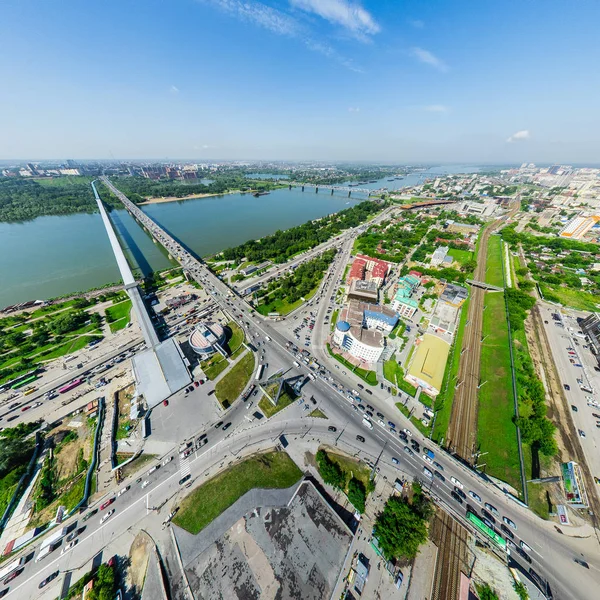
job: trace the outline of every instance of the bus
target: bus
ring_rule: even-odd
[[[0,569],[0,579],[3,579],[17,570],[26,562],[26,557],[21,557],[20,559],[16,559],[10,562],[1,568]]]
[[[83,379],[75,379],[75,380],[65,385],[58,389],[58,392],[62,394],[67,392],[83,383]]]
[[[506,540],[489,527],[478,517],[474,514],[468,510],[467,514],[467,518],[477,529],[483,533],[495,543],[499,547],[504,551],[506,551]]]
[[[257,371],[255,379],[257,380],[257,381],[261,379],[264,371],[264,365],[262,364],[260,364]]]
[[[38,379],[38,375],[34,374],[16,383],[11,386],[11,389],[17,389],[34,381]]]

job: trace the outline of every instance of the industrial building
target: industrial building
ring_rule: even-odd
[[[455,307],[460,307],[465,302],[468,297],[468,290],[465,288],[456,284],[446,283],[443,291],[439,299]]]
[[[600,223],[600,216],[595,215],[591,216],[588,216],[581,214],[570,220],[560,232],[559,235],[562,237],[578,240],[582,238],[594,227]]]
[[[422,338],[414,354],[404,379],[416,387],[421,387],[426,394],[433,397],[437,396],[441,390],[446,364],[450,349],[450,343],[432,334],[426,333]]]
[[[226,356],[223,346],[226,341],[226,337],[224,329],[219,323],[198,323],[189,337],[189,344],[195,353],[203,357],[206,357],[218,352]]]

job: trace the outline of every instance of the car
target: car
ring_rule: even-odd
[[[395,457],[391,457],[393,458],[391,459],[393,464],[397,465],[399,464],[399,460]]]
[[[470,497],[480,504],[482,503],[482,499],[481,498],[477,493],[471,490],[470,489],[468,493]]]
[[[432,471],[427,468],[428,467],[423,467],[423,472],[428,478],[433,479],[433,475]]]
[[[333,432],[337,432],[337,428],[334,426],[329,426],[328,429],[328,431]]]
[[[3,582],[4,585],[6,585],[16,578],[17,577],[23,572],[24,568],[25,567],[20,567],[20,568],[16,570],[5,578]]]
[[[385,417],[382,413],[378,412],[376,414],[378,418],[382,419],[386,418]]]
[[[356,435],[357,442],[358,441],[359,441],[363,443],[365,442],[365,438],[364,437],[360,435]]]
[[[571,408],[573,412],[578,412],[578,410],[577,406],[573,405],[571,405]]]
[[[181,485],[190,480],[191,476],[192,475],[188,473],[188,474],[184,476],[184,477],[179,480],[179,485]]]
[[[456,478],[452,476],[450,479],[453,484],[460,489],[464,489],[464,485]]]
[[[68,543],[74,540],[77,536],[77,532],[75,531],[73,531],[73,532],[67,535],[65,539],[66,542]]]
[[[487,502],[485,502],[484,505],[487,510],[494,515],[498,517],[500,516],[498,511],[495,506],[494,506]]]
[[[404,446],[404,450],[409,456],[413,456],[414,454],[412,450],[407,446]]]
[[[586,436],[585,432],[583,430],[579,429],[578,432],[579,436],[583,438],[587,437]]]
[[[364,385],[363,385],[359,383],[359,384],[356,385],[360,388],[358,389],[364,389]]]
[[[310,399],[313,405],[317,405],[317,401],[316,400],[312,395]]]
[[[482,520],[485,525],[491,529],[493,529],[493,525],[495,525],[485,517],[483,517]]]
[[[118,492],[117,497],[119,497],[126,493],[130,488],[132,486],[128,485],[127,485]]]
[[[568,384],[564,384],[564,386],[563,386],[566,391],[570,391],[570,386]]]
[[[412,437],[412,433],[409,429],[405,428],[404,427],[403,431],[407,436]]]
[[[196,388],[199,387],[200,384],[199,381],[194,381],[194,385]]]
[[[444,468],[439,462],[435,461],[434,460],[433,465],[440,471],[444,471]]]
[[[85,515],[82,519],[83,522],[87,521],[90,518],[98,513],[98,508],[94,509]]]
[[[145,480],[141,485],[142,489],[144,489],[150,484],[149,480]],[[185,451],[187,452],[191,450],[192,449],[189,449]]]
[[[46,586],[47,585],[56,578],[57,578],[60,572],[58,570],[48,576],[43,580],[39,583],[38,588],[40,589]]]
[[[500,523],[500,528],[505,535],[512,539],[514,539],[514,535],[512,531],[503,523],[501,525]]]
[[[74,548],[77,544],[78,543],[78,539],[75,539],[62,548],[61,555],[62,555]]]
[[[532,563],[532,559],[531,558],[525,551],[520,548],[518,548],[516,549],[518,553],[526,562],[530,564]]]
[[[422,459],[431,464],[433,464],[433,462],[431,458],[428,455],[424,454],[422,455]]]
[[[371,418],[373,418],[373,414],[370,410],[366,410],[365,413],[367,415]]]
[[[21,412],[24,412],[30,409],[31,407],[31,405],[26,405],[28,406],[25,406],[21,408]]]
[[[101,518],[100,523],[101,524],[102,524],[115,513],[115,509],[111,509]]]
[[[372,391],[368,389],[365,390],[367,394],[372,395]]]
[[[453,490],[455,493],[459,495],[462,499],[466,499],[466,495],[462,489],[456,486],[455,486]]]
[[[366,410],[364,406],[361,404],[357,404],[356,407],[360,410],[364,412]]]
[[[374,407],[369,404],[367,404],[366,407],[368,410],[373,411],[375,410]]]
[[[165,401],[164,399],[162,403],[163,405],[163,406],[167,407],[169,404],[168,400],[166,398]]]
[[[389,423],[387,423],[390,428],[395,429],[396,427],[395,423],[394,423],[390,421],[387,422]]]
[[[588,569],[590,568],[588,563],[586,561],[576,558],[574,558],[574,562]]]
[[[522,540],[520,542],[520,546],[522,550],[529,552],[532,552],[532,550],[528,545],[527,543]]]
[[[438,470],[434,471],[434,476],[442,482],[445,482],[445,478]]]
[[[214,429],[217,429],[223,426],[224,422],[223,421],[219,421],[214,427],[216,428]]]
[[[592,413],[592,416],[597,419],[600,419],[600,414],[596,413]]]
[[[112,497],[100,505],[100,510],[103,510],[109,506],[114,502],[116,498],[114,497]]]
[[[233,423],[229,422],[224,425],[223,426],[222,428],[224,431],[228,429],[232,424]]]
[[[496,522],[494,518],[489,512],[484,509],[481,510],[482,514],[485,520],[489,521],[492,525],[495,525]]]
[[[451,490],[451,497],[460,504],[464,503],[462,497],[453,490],[452,492]]]

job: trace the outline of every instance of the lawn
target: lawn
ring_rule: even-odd
[[[337,322],[337,318],[339,313],[339,309],[337,309],[333,311],[331,317],[330,330],[333,331]]]
[[[383,371],[385,379],[395,385],[410,396],[414,398],[417,392],[417,388],[404,380],[404,369],[395,361],[395,355],[392,355],[391,359],[384,362]],[[424,404],[429,405],[428,398],[426,398]]]
[[[400,320],[398,322],[392,331],[389,335],[390,339],[394,339],[398,336],[401,336],[404,332],[406,328],[406,324],[404,321]]]
[[[339,465],[343,471],[349,475],[348,481],[352,477],[354,477],[362,482],[368,491],[370,486],[369,486],[371,475],[371,469],[364,463],[358,460],[343,455],[337,454],[329,450],[325,450],[326,453],[331,460]]]
[[[451,248],[448,253],[454,260],[462,265],[468,262],[474,258],[474,253],[471,251]]]
[[[270,400],[264,395],[259,402],[258,405],[261,410],[268,419],[293,403],[295,399],[289,390],[283,390],[276,407],[274,406]]]
[[[323,411],[319,409],[316,409],[311,412],[310,412],[308,416],[311,417],[316,418],[329,419]]]
[[[113,305],[105,310],[106,319],[109,324],[111,332],[115,332],[126,327],[130,321],[130,314],[132,306],[131,300],[128,299],[124,301]]]
[[[244,332],[235,322],[232,321],[227,323],[227,327],[231,330],[231,336],[227,343],[229,348],[232,353],[236,351],[241,346],[243,342],[245,337]]]
[[[285,452],[270,452],[247,459],[214,477],[195,490],[181,502],[180,510],[172,522],[193,534],[197,534],[247,492],[254,488],[271,489],[278,488],[285,489],[295,484],[303,476],[301,471]]]
[[[265,316],[272,312],[276,312],[283,316],[284,316],[300,307],[304,302],[309,300],[314,296],[320,285],[320,281],[303,299],[299,299],[291,304],[284,299],[279,299],[266,303],[262,303],[257,306],[256,309],[259,313]]]
[[[502,241],[499,235],[490,235],[488,243],[485,282],[500,287],[504,287],[502,245]]]
[[[600,298],[597,296],[588,292],[574,289],[559,287],[554,287],[542,285],[542,291],[544,294],[548,293],[552,294],[558,298],[561,304],[570,307],[581,310],[593,312],[597,312],[600,304]]]
[[[252,352],[247,352],[216,385],[215,390],[216,397],[224,407],[231,405],[239,396],[248,382],[253,373],[255,361],[254,356]]]
[[[340,362],[343,365],[367,383],[372,386],[377,385],[377,377],[375,372],[356,367],[339,355],[333,353],[329,344],[327,344],[327,349],[330,355]]]
[[[455,388],[455,381],[459,368],[462,344],[470,299],[468,298],[465,302],[461,310],[460,320],[458,329],[456,333],[450,356],[446,366],[441,390],[435,400],[434,407],[435,413],[435,422],[432,437],[438,444],[445,437],[451,415],[452,405]]]
[[[491,293],[486,296],[486,308],[483,319],[483,331],[484,341],[481,348],[480,377],[483,384],[479,391],[478,430],[478,443],[480,451],[485,454],[481,461],[486,463],[486,473],[505,481],[518,490],[521,490],[520,469],[516,427],[512,420],[514,415],[514,404],[513,400],[509,342],[504,297],[503,293]]]
[[[229,364],[229,361],[219,354],[217,352],[213,357],[201,363],[201,367],[204,373],[208,378],[210,380],[214,380],[221,373],[226,369]]]

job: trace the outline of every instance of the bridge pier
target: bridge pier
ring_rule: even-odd
[[[319,192],[319,188],[317,186],[315,190],[316,192],[317,194]]]
[[[303,184],[302,186],[302,192],[306,191],[305,190],[305,186]]]
[[[348,194],[348,198],[352,197],[351,196],[351,191],[349,191]]]
[[[290,184],[288,187],[289,191],[290,190],[292,189],[292,185]]]
[[[334,189],[332,187],[331,191],[331,195],[335,194],[334,193]]]

